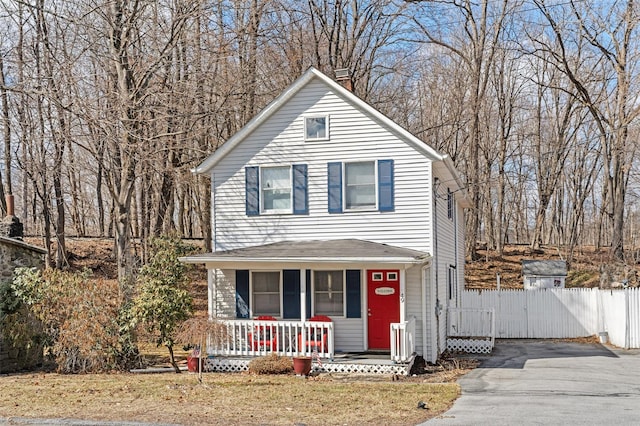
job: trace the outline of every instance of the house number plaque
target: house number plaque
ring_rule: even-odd
[[[375,294],[378,295],[384,296],[388,295],[392,295],[395,293],[395,289],[390,287],[379,287],[375,289]]]

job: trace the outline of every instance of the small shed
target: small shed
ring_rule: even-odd
[[[522,274],[524,282],[524,290],[531,290],[549,288],[564,288],[567,275],[567,265],[565,260],[522,260]]]

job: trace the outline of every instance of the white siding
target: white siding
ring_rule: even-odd
[[[214,308],[212,314],[214,318],[223,319],[223,318],[232,319],[236,318],[236,295],[235,270],[220,270],[216,269],[214,272],[214,279],[211,291],[214,302]]]
[[[334,323],[335,350],[339,352],[360,352],[365,350],[363,318],[332,318]]]
[[[406,277],[406,318],[416,318],[416,350],[424,353],[426,360],[434,361],[445,346],[446,331],[447,281],[449,265],[454,265],[459,288],[464,286],[464,225],[462,209],[457,206],[454,221],[447,217],[447,186],[455,190],[451,175],[442,162],[434,163],[370,116],[356,108],[332,91],[321,80],[312,80],[249,135],[215,166],[211,173],[212,183],[212,220],[214,251],[246,247],[287,240],[336,239],[355,238],[423,251],[433,256],[433,264],[424,274],[419,267],[408,269]],[[370,161],[392,159],[394,163],[394,212],[349,212],[329,215],[327,203],[327,166],[328,162]],[[307,215],[265,215],[248,217],[245,213],[245,166],[271,166],[307,164],[309,209]],[[366,349],[366,275],[362,274],[363,318],[355,319],[335,318],[335,342],[337,351],[358,351]],[[218,316],[235,316],[235,271],[219,271],[214,278],[216,290],[212,295]],[[329,115],[329,141],[303,141],[304,116]],[[434,199],[432,182],[435,175],[440,178],[438,197]],[[437,208],[437,242],[432,236],[434,207]],[[443,311],[438,318],[434,317],[438,301]],[[427,290],[423,295],[422,279],[426,280]],[[450,306],[459,305],[454,298]]]
[[[441,178],[434,188],[436,192],[434,197],[435,211],[436,218],[434,222],[434,227],[436,234],[434,252],[434,265],[436,276],[436,304],[441,307],[439,317],[437,322],[438,330],[438,348],[439,352],[443,351],[445,347],[447,327],[446,320],[446,311],[452,301],[455,306],[455,300],[449,301],[448,284],[449,271],[451,267],[457,267],[457,254],[455,248],[456,235],[455,214],[450,219],[448,212],[448,193],[451,188],[446,180]],[[434,173],[439,172],[436,169]]]
[[[431,161],[371,119],[328,90],[327,86],[314,80],[250,135],[212,170],[214,189],[214,241],[217,251],[288,240],[355,238],[426,251],[431,246],[428,216],[430,209],[429,189]],[[329,214],[327,206],[327,163],[335,161],[394,159],[394,172],[395,212],[368,212]],[[245,216],[245,166],[265,166],[295,164],[308,164],[309,215],[266,215],[251,217]],[[330,114],[330,141],[305,141],[303,137],[303,115]]]
[[[465,287],[465,283],[464,279],[465,273],[465,253],[466,249],[465,230],[465,224],[464,209],[460,206],[458,200],[456,203],[457,239],[457,255],[457,288],[456,307],[461,307],[461,297]]]
[[[423,340],[422,331],[423,322],[422,307],[422,300],[423,298],[421,280],[421,267],[414,267],[406,270],[406,319],[409,320],[409,318],[414,317],[416,330],[415,345],[417,352],[421,353],[422,351]]]

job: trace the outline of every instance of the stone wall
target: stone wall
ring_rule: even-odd
[[[11,281],[14,269],[21,267],[42,267],[45,250],[14,239],[0,236],[0,282]],[[42,345],[30,342],[15,346],[5,335],[6,330],[0,322],[0,373],[4,373],[33,368],[42,363]],[[23,312],[17,312],[11,320],[23,323],[30,321]]]

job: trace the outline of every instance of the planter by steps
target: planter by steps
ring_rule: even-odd
[[[308,356],[298,356],[293,358],[293,365],[294,371],[297,375],[302,376],[306,376],[310,373],[312,365],[312,358]]]

